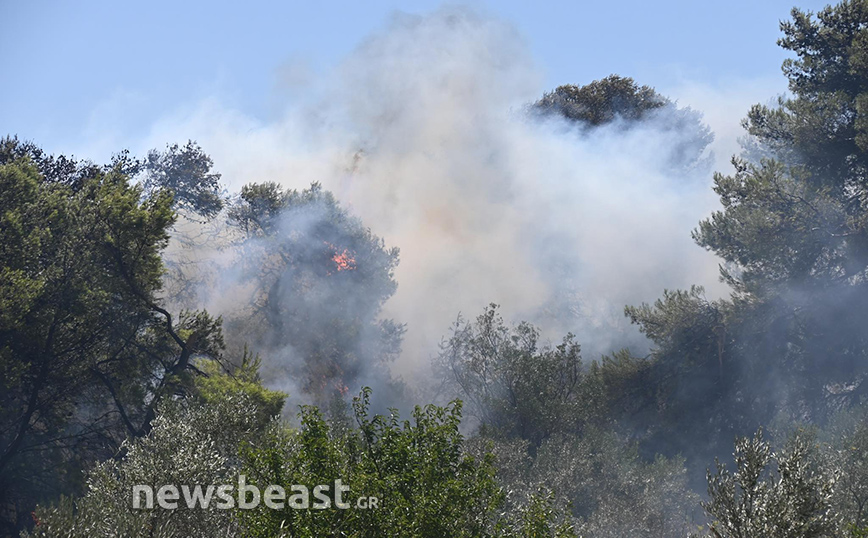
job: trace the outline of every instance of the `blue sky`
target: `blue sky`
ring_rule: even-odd
[[[383,315],[408,323],[402,374],[417,371],[459,312],[472,313],[494,300],[516,319],[544,320],[553,337],[576,331],[590,357],[624,344],[627,327],[622,306],[655,300],[663,291],[703,284],[713,299],[728,292],[718,281],[718,259],[694,244],[689,231],[720,204],[711,188],[712,170],[731,171],[730,155],[739,152],[740,122],[751,104],[768,101],[787,89],[779,66],[787,54],[776,46],[780,20],[788,18],[792,0],[708,2],[644,1],[550,3],[493,2],[446,8],[435,2],[398,3],[381,0],[334,3],[29,1],[0,0],[0,134],[16,134],[49,150],[103,163],[122,148],[142,157],[147,150],[194,139],[211,155],[229,193],[250,182],[275,181],[288,188],[302,188],[319,181],[390,246],[401,247],[397,294],[385,305]],[[563,83],[584,84],[613,73],[629,76],[700,112],[715,135],[709,170],[697,169],[687,179],[661,164],[686,133],[655,130],[654,121],[626,133],[616,128],[588,138],[564,130],[517,120],[514,109]],[[214,313],[234,308],[237,297],[220,286],[204,306]],[[580,316],[544,317],[565,297],[577,297]],[[219,248],[210,254],[217,265],[234,261]],[[571,270],[554,274],[546,259]],[[816,11],[820,2],[799,6]]]
[[[374,0],[363,2],[189,2],[29,1],[0,0],[0,69],[5,77],[0,89],[0,131],[36,141],[51,151],[81,150],[98,136],[93,118],[107,107],[124,109],[113,126],[115,143],[133,143],[159,118],[184,105],[211,97],[257,120],[269,121],[291,97],[280,89],[285,77],[302,77],[330,70],[372,33],[383,27],[394,12],[425,13],[437,8],[439,1],[401,2]],[[779,65],[787,55],[774,44],[779,35],[778,21],[787,17],[794,0],[707,2],[625,0],[620,2],[472,2],[473,9],[511,23],[519,32],[549,89],[563,83],[584,83],[615,72],[665,91],[695,84],[713,92],[725,92],[734,87],[751,88],[754,81],[763,81],[754,97],[748,89],[745,99],[762,100],[771,97],[760,92],[769,88],[785,88]],[[825,2],[803,0],[798,7],[817,11]]]

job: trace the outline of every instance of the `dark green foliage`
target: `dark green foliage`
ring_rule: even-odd
[[[87,472],[87,488],[81,497],[63,498],[54,506],[38,508],[34,513],[35,526],[27,536],[53,538],[61,536],[69,538],[114,537],[122,538],[184,538],[192,536],[241,536],[240,528],[231,510],[216,508],[216,499],[207,508],[188,508],[182,497],[176,510],[161,509],[157,504],[153,509],[133,509],[133,486],[150,485],[155,493],[164,485],[201,486],[237,483],[238,446],[242,441],[250,442],[263,434],[260,418],[262,411],[243,389],[225,392],[220,400],[203,405],[195,399],[163,403],[150,433],[146,437],[126,441],[124,458],[106,460]]]
[[[636,357],[627,350],[622,349],[591,363],[588,369],[588,374],[602,394],[605,413],[610,418],[634,430],[643,430],[649,426],[647,412],[653,410],[658,389],[652,378],[654,371],[654,361],[647,357]]]
[[[246,279],[254,285],[254,292],[249,311],[236,318],[233,327],[247,341],[256,341],[260,351],[270,354],[281,371],[273,372],[274,376],[291,376],[305,392],[325,402],[336,392],[344,393],[365,375],[389,378],[384,366],[399,353],[403,327],[393,321],[379,319],[381,306],[396,290],[393,271],[398,262],[398,249],[385,247],[383,241],[342,208],[332,195],[316,184],[303,191],[286,191],[274,183],[245,185],[239,199],[229,210],[230,222],[243,233],[241,245],[245,253]]]
[[[564,85],[545,95],[533,105],[534,111],[545,114],[558,114],[568,119],[589,124],[593,126],[609,123],[618,119],[633,121],[641,119],[652,111],[671,104],[669,100],[659,94],[650,86],[638,86],[632,78],[611,75],[603,79],[592,82],[584,86]]]
[[[827,426],[818,432],[818,438],[822,451],[821,455],[827,472],[836,476],[836,480],[832,502],[844,523],[853,530],[855,536],[860,536],[859,529],[868,529],[868,405],[864,405],[836,414]]]
[[[727,334],[734,336],[742,363],[765,364],[768,371],[795,374],[781,380],[794,404],[806,406],[810,415],[821,418],[839,405],[856,403],[865,393],[867,343],[857,321],[868,314],[865,285],[868,266],[868,214],[866,206],[866,148],[857,143],[861,114],[858,103],[868,89],[862,63],[868,52],[865,26],[868,22],[868,2],[845,2],[822,10],[816,18],[794,9],[792,21],[783,23],[781,46],[798,54],[783,65],[794,97],[781,102],[779,108],[753,107],[744,125],[772,159],[751,163],[735,159],[735,175],[715,175],[715,189],[724,207],[702,223],[694,233],[696,241],[728,262],[722,276],[736,291],[731,313],[727,317]]]
[[[860,284],[868,264],[868,234],[865,202],[868,177],[868,145],[864,141],[867,112],[860,103],[868,97],[868,29],[868,2],[849,0],[822,10],[816,17],[795,9],[792,21],[781,23],[784,36],[778,43],[798,56],[783,63],[793,96],[773,108],[756,105],[750,112],[744,124],[757,143],[766,148],[766,154],[780,162],[737,163],[735,176],[716,175],[715,188],[725,208],[703,223],[694,235],[699,243],[745,271],[739,278],[754,291],[763,281],[778,282],[785,279],[799,285]]]
[[[100,167],[88,161],[78,161],[73,157],[49,155],[33,142],[19,140],[17,137],[7,137],[0,138],[0,164],[6,164],[27,159],[49,183],[62,183],[75,190],[81,186],[86,179],[94,177],[107,167]],[[121,170],[125,175],[128,170]],[[114,169],[110,165],[108,169]]]
[[[254,511],[239,511],[249,536],[273,537],[278,536],[309,537],[331,535],[342,530],[356,536],[376,537],[389,535],[415,537],[470,536],[490,536],[494,529],[494,515],[503,498],[494,478],[494,469],[490,457],[479,461],[463,453],[463,440],[458,431],[460,403],[444,408],[429,406],[415,409],[411,420],[401,422],[395,413],[388,417],[368,415],[369,392],[353,402],[358,431],[327,423],[316,408],[303,408],[301,429],[296,432],[276,431],[265,447],[248,447],[245,453],[244,471],[252,484],[302,484],[311,489],[318,484],[333,485],[337,477],[352,489],[342,498],[351,508],[270,510],[264,507]],[[360,509],[356,505],[359,496],[379,498],[378,508]],[[334,491],[328,495],[334,500]]]
[[[215,508],[216,498],[208,509],[189,509],[182,500],[178,510],[132,509],[133,485],[149,485],[155,492],[163,485],[209,486],[237,482],[239,446],[243,443],[255,443],[265,438],[266,431],[274,425],[275,415],[280,411],[285,395],[264,388],[258,380],[258,362],[251,358],[230,374],[218,372],[214,362],[202,362],[207,374],[198,378],[188,397],[172,401],[162,401],[151,431],[145,437],[128,439],[124,444],[124,456],[103,462],[87,472],[87,487],[82,497],[61,499],[56,506],[38,508],[33,517],[38,523],[30,535],[52,538],[59,536],[87,538],[97,536],[181,538],[191,536],[217,536],[240,535],[241,530],[231,510]]]
[[[446,386],[470,403],[475,417],[480,422],[479,437],[473,441],[479,447],[491,446],[497,456],[498,475],[517,509],[541,486],[553,492],[552,501],[559,509],[570,511],[582,536],[604,537],[668,535],[688,530],[686,515],[696,500],[687,490],[683,461],[658,458],[651,464],[644,461],[627,435],[619,433],[618,418],[637,425],[643,420],[634,413],[655,402],[649,391],[648,363],[622,352],[586,368],[582,364],[578,346],[570,334],[556,347],[541,346],[537,329],[526,323],[507,328],[494,305],[490,306],[472,323],[457,322],[436,363]]]
[[[354,403],[355,428],[346,419],[326,420],[315,406],[302,409],[300,430],[291,430],[273,419],[263,426],[260,417],[264,409],[257,402],[262,386],[236,385],[224,377],[219,383],[221,398],[203,402],[199,397],[164,403],[148,436],[127,442],[124,458],[103,463],[88,473],[87,493],[78,499],[64,498],[54,507],[36,509],[33,536],[82,538],[96,536],[177,538],[189,536],[302,537],[342,535],[361,537],[480,537],[527,538],[576,536],[546,491],[535,494],[513,514],[503,514],[503,494],[494,477],[493,457],[487,454],[479,460],[466,453],[459,429],[460,405],[416,407],[412,420],[400,421],[397,415],[372,417],[368,413],[370,392],[366,390]],[[281,485],[291,495],[290,485],[334,485],[337,478],[350,488],[339,499],[350,506],[339,509],[333,488],[326,493],[332,507],[316,509],[319,498],[309,495],[307,508],[273,507],[262,503],[255,509],[220,509],[216,496],[207,509],[188,507],[182,498],[177,509],[133,509],[131,499],[134,485],[150,485],[155,492],[163,485],[203,485],[238,484],[239,473],[263,492],[267,485]],[[376,505],[360,508],[358,498],[376,496]]]
[[[644,378],[653,388],[653,394],[639,393],[646,405],[631,422],[646,424],[643,440],[646,451],[673,455],[685,452],[684,439],[702,439],[701,445],[689,447],[689,451],[702,450],[697,456],[700,461],[707,461],[722,446],[727,446],[736,432],[756,427],[754,421],[759,415],[754,400],[761,392],[744,393],[752,378],[745,382],[744,364],[735,362],[730,344],[732,337],[727,332],[727,305],[723,302],[711,302],[706,299],[702,288],[694,287],[687,291],[664,291],[664,296],[653,304],[625,308],[626,314],[655,345],[649,361],[645,363]]]
[[[172,193],[175,207],[180,211],[193,213],[206,218],[213,217],[224,208],[224,201],[221,195],[220,174],[211,171],[213,163],[210,157],[192,140],[182,147],[177,144],[167,146],[166,152],[150,151],[145,161],[140,165],[146,174],[144,185],[146,192],[153,192],[164,189]]]
[[[556,347],[540,346],[538,330],[525,322],[510,330],[497,312],[497,305],[491,305],[472,323],[464,323],[460,318],[453,328],[451,337],[443,346],[436,364],[447,388],[470,404],[471,413],[489,434],[526,439],[536,446],[553,433],[580,431],[585,423],[594,420],[602,410],[595,408],[601,398],[594,394],[595,387],[587,381],[581,359],[579,346],[570,334]]]
[[[68,166],[54,178],[47,178],[32,161],[35,155],[44,168],[53,169],[51,163],[72,162],[45,157],[35,148],[6,138],[3,143],[5,164],[0,164],[0,226],[4,239],[0,248],[0,474],[0,502],[6,506],[14,498],[22,512],[49,491],[73,491],[79,482],[79,466],[113,453],[127,434],[140,435],[148,431],[156,402],[184,386],[193,355],[218,356],[222,347],[219,322],[203,312],[182,314],[177,321],[161,306],[158,298],[163,270],[160,253],[168,241],[168,231],[175,220],[170,193],[160,192],[146,198],[120,169]]]
[[[691,529],[691,516],[699,499],[689,488],[682,460],[659,457],[649,462],[639,455],[636,445],[610,430],[587,427],[582,434],[556,434],[547,439],[535,451],[529,451],[529,442],[518,440],[492,440],[479,437],[471,442],[490,448],[497,457],[498,476],[508,493],[508,505],[516,509],[541,487],[553,492],[553,505],[567,513],[580,536],[596,538],[683,536]]]
[[[257,409],[257,420],[263,428],[275,417],[281,414],[287,394],[265,388],[262,384],[260,376],[261,358],[257,356],[252,356],[245,348],[239,365],[229,365],[229,371],[223,372],[223,365],[214,361],[205,360],[197,361],[196,365],[202,375],[197,376],[194,381],[194,385],[190,393],[203,403],[208,405],[215,404],[235,393],[243,393]]]
[[[583,86],[563,85],[548,93],[528,108],[533,116],[544,118],[563,118],[593,134],[593,129],[607,125],[613,125],[625,130],[644,126],[649,127],[654,136],[664,136],[671,141],[668,147],[662,148],[667,154],[672,173],[679,174],[703,169],[710,162],[703,155],[706,148],[713,140],[713,135],[708,127],[702,123],[702,115],[689,108],[680,108],[673,102],[648,86],[639,86],[632,78],[612,75]]]
[[[792,158],[786,159],[811,171],[810,181],[815,187],[828,186],[843,194],[841,190],[848,183],[865,187],[868,144],[866,134],[868,111],[865,105],[868,99],[868,4],[863,0],[848,0],[821,10],[816,16],[798,9],[792,10],[792,20],[780,24],[784,35],[779,41],[780,46],[795,53],[798,57],[784,61],[783,70],[788,79],[793,98],[782,100],[777,109],[757,105],[750,111],[746,124],[750,132],[771,148]]]
[[[173,220],[168,198],[160,197],[140,203],[140,191],[126,183],[126,178],[110,172],[89,178],[75,189],[63,183],[46,181],[26,157],[0,166],[0,224],[4,238],[0,251],[0,302],[0,381],[0,432],[0,469],[3,497],[23,486],[34,491],[16,493],[26,499],[38,493],[43,472],[50,473],[52,452],[90,440],[103,445],[93,430],[101,428],[99,416],[69,421],[88,390],[95,386],[99,375],[138,375],[137,366],[115,359],[142,327],[154,322],[148,303],[159,288],[161,265],[158,252],[167,240],[166,229]],[[23,458],[35,465],[25,471]],[[26,474],[11,473],[13,467]]]
[[[828,190],[815,190],[800,176],[793,176],[783,164],[771,160],[755,166],[736,159],[736,174],[732,176],[715,175],[715,192],[720,195],[723,210],[714,213],[711,218],[703,221],[693,235],[698,242],[738,268],[738,277],[726,271],[725,278],[748,291],[761,294],[777,284],[806,284],[819,280],[818,285],[845,282],[864,269],[853,264],[862,256],[848,237],[861,232],[854,228],[858,223],[849,219],[843,206],[831,196]]]
[[[812,437],[804,433],[795,435],[781,451],[773,451],[760,432],[753,439],[743,438],[736,440],[735,458],[736,468],[731,472],[718,462],[716,474],[709,472],[708,479],[710,500],[702,505],[713,520],[709,528],[714,538],[752,538],[758,536],[774,538],[816,538],[841,536],[839,523],[831,504],[835,481],[833,476],[825,475],[817,463],[815,444]]]
[[[744,124],[751,136],[745,156],[734,159],[735,174],[715,174],[714,189],[723,205],[692,233],[698,244],[722,257],[721,278],[734,289],[730,299],[708,303],[697,291],[668,293],[652,307],[627,308],[627,314],[654,342],[652,374],[657,391],[657,416],[646,444],[670,454],[687,450],[707,456],[719,452],[733,435],[743,436],[780,415],[823,423],[835,410],[859,403],[868,389],[868,341],[860,324],[868,313],[866,289],[868,267],[868,208],[866,204],[866,150],[859,145],[860,101],[868,88],[862,63],[868,51],[865,30],[868,3],[847,1],[812,16],[794,9],[792,21],[783,23],[780,45],[798,56],[783,64],[793,95],[775,107],[754,106]]]
[[[721,277],[733,289],[729,298],[709,301],[701,288],[664,292],[660,300],[624,310],[654,347],[646,357],[622,350],[585,365],[573,334],[553,345],[540,341],[540,330],[527,323],[507,327],[492,304],[473,322],[457,321],[436,362],[446,397],[466,400],[474,434],[468,440],[460,433],[461,401],[415,408],[409,420],[372,414],[367,388],[347,413],[346,393],[371,381],[396,389],[386,364],[399,353],[404,326],[379,317],[384,303],[395,293],[398,255],[317,184],[298,192],[270,182],[246,185],[228,205],[210,158],[193,142],[150,152],[143,162],[122,151],[106,166],[45,154],[38,146],[11,138],[0,139],[0,507],[13,515],[0,534],[20,530],[37,500],[55,507],[36,509],[32,536],[254,536],[583,537],[600,538],[682,536],[697,528],[690,478],[736,439],[734,470],[720,464],[708,474],[707,531],[715,538],[865,536],[868,525],[868,429],[864,409],[868,385],[868,118],[868,1],[847,0],[813,15],[795,9],[778,44],[796,56],[783,64],[792,92],[775,106],[754,106],[744,123],[749,138],[732,174],[714,175],[721,208],[699,224],[692,238],[722,259]],[[676,143],[663,158],[678,178],[702,165],[711,136],[698,114],[631,80],[614,75],[584,86],[563,85],[528,107],[539,128],[581,138],[661,136]],[[187,276],[181,264],[169,277],[161,257],[172,233],[183,243],[175,212],[211,221],[224,243],[239,248],[238,289],[251,292],[227,318],[231,360],[225,360],[223,320],[197,309],[197,284],[188,287],[192,310],[173,315],[162,300],[164,281]],[[254,485],[348,485],[347,509],[132,510],[128,502],[133,484],[232,484],[241,473]],[[286,395],[263,387],[259,366],[275,384],[299,386],[304,396],[331,408],[303,407],[297,430],[278,421]],[[744,436],[769,423],[794,433],[782,446]],[[376,496],[379,507],[361,509],[357,500]],[[380,398],[399,403],[394,393],[379,391]]]

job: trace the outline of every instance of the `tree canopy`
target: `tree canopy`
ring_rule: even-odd
[[[32,147],[4,138],[0,178],[0,223],[4,239],[0,248],[0,464],[3,502],[16,497],[24,504],[41,495],[47,481],[58,479],[52,468],[68,462],[70,449],[83,465],[92,457],[104,457],[116,450],[126,435],[143,435],[149,430],[157,401],[187,384],[184,378],[193,368],[192,358],[198,354],[218,358],[223,345],[219,322],[203,312],[186,312],[174,316],[161,306],[158,293],[162,286],[163,264],[160,256],[175,218],[172,194],[164,189],[147,196],[116,166],[101,168],[64,159],[45,158]],[[60,480],[78,481],[75,470]]]
[[[336,392],[344,393],[367,375],[389,376],[383,367],[396,356],[400,348],[403,326],[391,320],[380,320],[381,307],[397,288],[392,274],[398,262],[398,248],[385,248],[384,242],[344,209],[331,194],[316,183],[306,190],[286,190],[274,183],[244,185],[237,201],[229,210],[229,221],[242,233],[241,246],[245,253],[246,278],[255,286],[248,314],[237,319],[234,328],[255,336],[263,351],[280,356],[284,374],[298,380],[302,390],[326,401]]]
[[[599,538],[684,536],[706,531],[709,538],[868,537],[868,243],[868,0],[845,0],[814,14],[795,9],[781,27],[780,46],[795,55],[782,66],[791,91],[774,105],[754,105],[743,122],[747,136],[731,172],[713,175],[721,206],[691,232],[695,243],[717,255],[729,296],[710,299],[702,287],[663,291],[658,300],[625,307],[624,314],[648,340],[648,349],[612,349],[604,356],[582,357],[581,338],[571,333],[551,342],[544,329],[526,321],[508,322],[495,303],[467,322],[460,314],[435,353],[429,386],[406,387],[388,368],[401,351],[404,325],[381,314],[396,291],[399,254],[318,183],[297,190],[273,181],[246,184],[235,194],[226,193],[210,156],[194,141],[149,152],[142,161],[124,150],[105,165],[45,153],[35,144],[8,137],[0,140],[0,524],[0,534],[31,536],[235,536],[584,537]],[[672,166],[662,171],[682,179],[697,171],[712,135],[697,113],[628,78],[615,75],[581,86],[561,86],[527,107],[532,128],[576,139],[673,134]],[[326,493],[333,510],[311,505],[138,509],[128,502],[134,486],[231,484],[242,476],[252,486],[348,484],[352,508],[338,507],[338,489]],[[173,267],[167,250],[208,224],[222,242],[200,257],[223,272],[217,293],[228,295],[218,317],[202,308],[205,277],[190,288],[191,310],[178,308],[177,279],[201,277]],[[375,496],[380,506],[358,507]]]

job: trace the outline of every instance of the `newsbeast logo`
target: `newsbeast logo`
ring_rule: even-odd
[[[151,485],[133,485],[132,490],[132,508],[143,510],[152,509],[156,506],[168,510],[176,510],[183,505],[190,509],[208,509],[212,507],[218,509],[234,509],[253,510],[264,504],[268,509],[281,510],[286,508],[297,509],[328,509],[333,507],[344,510],[352,508],[362,509],[377,508],[380,500],[376,497],[357,497],[354,503],[348,502],[345,496],[351,489],[339,479],[335,480],[333,486],[320,484],[310,488],[304,485],[291,485],[287,496],[287,490],[282,485],[269,485],[262,492],[257,486],[246,484],[246,475],[239,475],[238,484],[208,485],[162,485],[155,491]]]

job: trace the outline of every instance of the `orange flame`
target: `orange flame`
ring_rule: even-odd
[[[347,249],[344,249],[341,253],[337,253],[331,258],[335,263],[337,267],[337,271],[351,270],[355,270],[355,258],[351,255]]]
[[[340,380],[339,380],[335,382],[335,387],[340,394],[345,397],[348,393],[349,391],[349,387]]]
[[[335,263],[337,272],[355,270],[356,268],[356,261],[354,255],[347,249],[339,250],[335,245],[325,242],[335,252],[331,258],[334,263]],[[333,274],[329,270],[328,275]]]

